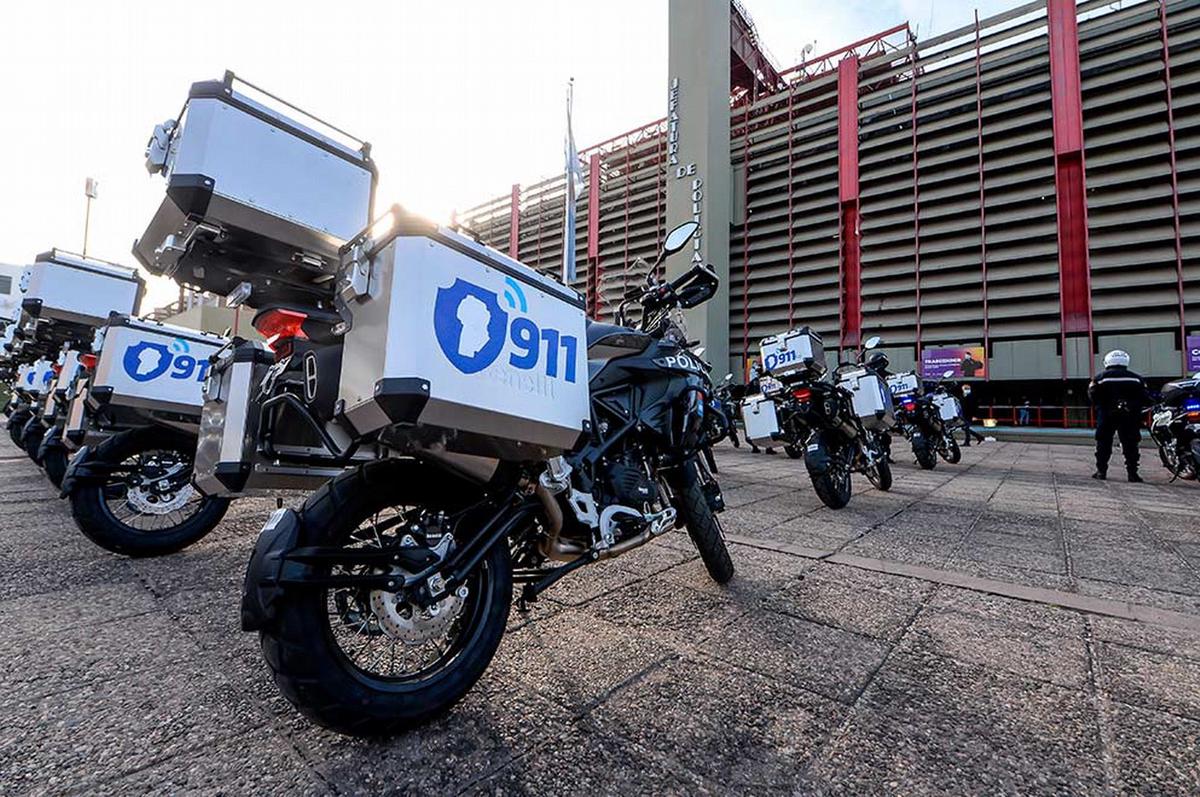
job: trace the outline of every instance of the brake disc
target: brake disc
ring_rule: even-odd
[[[469,592],[465,585],[428,607],[423,607],[400,600],[397,593],[374,589],[370,594],[370,605],[382,629],[387,635],[408,645],[416,646],[443,638],[462,611]],[[403,577],[403,572],[393,568],[393,573]]]
[[[195,489],[189,484],[184,484],[170,492],[161,493],[152,487],[141,485],[129,488],[125,499],[129,505],[141,514],[156,515],[164,515],[182,508],[195,493]]]

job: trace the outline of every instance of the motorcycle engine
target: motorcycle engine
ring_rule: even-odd
[[[656,498],[658,493],[656,484],[639,464],[628,462],[618,461],[606,463],[599,471],[598,486],[603,495],[603,504],[614,503],[632,507],[640,507]]]

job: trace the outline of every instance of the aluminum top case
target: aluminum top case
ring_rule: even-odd
[[[894,408],[891,394],[884,380],[877,374],[865,368],[859,368],[841,373],[838,378],[838,386],[850,392],[854,410],[867,430],[885,431],[895,425]]]
[[[22,272],[20,287],[24,295],[21,307],[36,320],[91,327],[103,325],[111,312],[134,314],[138,312],[145,285],[135,268],[112,263],[53,249],[37,256],[34,263]]]
[[[227,342],[219,336],[183,327],[127,317],[114,314],[97,338],[100,343],[97,360],[89,389],[89,404],[93,406],[107,405],[200,417],[203,383],[209,367],[209,357]]]
[[[222,80],[193,83],[181,116],[157,126],[146,149],[147,169],[166,178],[166,198],[134,248],[135,257],[153,273],[168,276],[186,285],[227,296],[246,281],[251,287],[248,306],[284,301],[306,302],[329,294],[337,267],[339,247],[359,232],[371,219],[376,174],[369,145],[227,72]]]
[[[436,449],[516,461],[544,459],[575,447],[590,419],[584,304],[578,293],[522,264],[463,235],[393,208],[391,232],[373,241],[370,229],[346,247],[338,284],[339,309],[352,319],[343,354],[338,403],[354,432],[361,436],[388,429],[379,439],[392,446]]]
[[[899,395],[910,394],[921,395],[922,391],[921,381],[913,371],[908,373],[896,374],[888,377],[887,382],[888,387],[893,395]]]
[[[827,370],[822,338],[818,333],[805,326],[785,333],[763,339],[760,344],[761,361],[765,371],[777,377],[784,377],[794,375],[804,375],[819,379]]]

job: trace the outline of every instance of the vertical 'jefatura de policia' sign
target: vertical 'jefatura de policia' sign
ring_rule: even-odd
[[[700,230],[692,241],[692,252],[691,261],[692,265],[704,263],[703,248],[704,222],[703,213],[704,179],[698,172],[696,161],[681,163],[679,158],[680,144],[680,118],[679,114],[680,80],[674,76],[671,80],[668,108],[668,164],[675,180],[685,180],[691,193],[692,219],[700,225]]]
[[[669,0],[669,49],[667,114],[666,209],[667,229],[693,219],[702,225],[688,256],[679,254],[667,262],[667,272],[672,278],[699,263],[711,265],[720,280],[721,290],[712,300],[686,313],[690,335],[705,347],[704,357],[711,363],[718,378],[727,370],[739,371],[738,364],[729,362],[729,306],[730,124],[729,0]]]

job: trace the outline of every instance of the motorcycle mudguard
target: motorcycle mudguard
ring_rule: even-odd
[[[60,497],[68,497],[78,485],[93,477],[91,470],[94,458],[94,448],[85,445],[79,449],[69,463],[62,481],[60,489]]]
[[[817,477],[826,474],[832,466],[833,462],[832,452],[835,450],[831,432],[827,430],[818,430],[811,435],[805,447],[804,460],[806,468],[810,476]]]
[[[241,623],[243,631],[259,631],[270,627],[276,620],[275,604],[282,595],[284,589],[280,582],[285,577],[290,578],[303,577],[309,569],[306,565],[284,559],[285,555],[297,547],[301,523],[298,514],[290,508],[280,508],[273,513],[264,526],[257,540],[245,575],[241,605]]]
[[[57,425],[50,428],[44,435],[38,449],[38,459],[43,462],[46,455],[50,450],[66,448],[61,440],[62,426]]]

